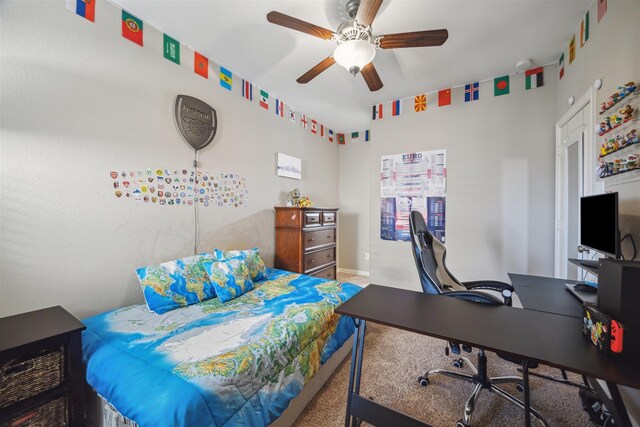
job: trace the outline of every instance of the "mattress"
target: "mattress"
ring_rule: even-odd
[[[83,356],[87,369],[87,382],[121,414],[141,426],[173,425],[178,426],[262,426],[275,421],[326,360],[353,334],[353,322],[334,313],[334,309],[359,291],[359,286],[269,268],[269,279],[256,283],[256,289],[224,304],[216,298],[159,315],[148,311],[146,305],[136,305],[111,311],[83,320],[88,329],[83,332]]]

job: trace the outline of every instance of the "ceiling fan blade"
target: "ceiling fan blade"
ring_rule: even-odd
[[[335,64],[335,60],[333,56],[329,56],[313,67],[303,75],[297,79],[297,82],[301,84],[306,84],[322,72],[334,64]]]
[[[267,20],[272,23],[278,25],[324,39],[332,39],[334,34],[333,32],[305,21],[274,11],[267,13]]]
[[[371,25],[382,3],[382,0],[362,0],[358,8],[357,14],[355,19],[360,25],[367,26]]]
[[[372,62],[368,63],[361,71],[361,73],[371,92],[376,91],[382,88],[383,84]]]
[[[380,36],[380,48],[387,49],[417,47],[440,46],[448,39],[448,32],[445,28],[438,30],[432,30],[412,32],[392,34],[388,35]]]

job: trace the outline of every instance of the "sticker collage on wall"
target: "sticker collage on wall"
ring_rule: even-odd
[[[249,191],[247,187],[246,178],[234,173],[216,173],[208,171],[155,169],[148,168],[144,170],[130,171],[121,171],[113,170],[109,173],[116,198],[160,205],[175,205],[192,206],[197,203],[205,207],[213,206],[220,207],[247,207]]]

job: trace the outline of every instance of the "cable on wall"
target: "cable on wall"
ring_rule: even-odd
[[[194,194],[196,199],[192,202],[194,202],[194,255],[196,255],[199,242],[199,221],[198,214],[199,214],[197,197],[198,177],[198,164],[197,160],[198,152],[196,149],[194,152],[193,166],[194,168]]]
[[[620,239],[621,244],[625,239],[629,238],[633,249],[633,253],[632,257],[628,259],[628,260],[632,260],[636,259],[637,251],[635,243],[633,236],[629,233],[628,233]],[[627,260],[622,253],[621,255],[623,260]]]

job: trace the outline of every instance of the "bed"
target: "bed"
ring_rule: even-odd
[[[255,283],[255,289],[224,304],[215,298],[158,315],[149,311],[144,303],[111,311],[83,320],[88,329],[83,333],[83,357],[87,371],[87,383],[124,418],[140,426],[174,425],[179,426],[262,426],[271,424],[285,411],[291,402],[329,359],[351,336],[354,328],[352,320],[334,314],[334,309],[359,291],[359,286],[268,268],[268,279]]]

